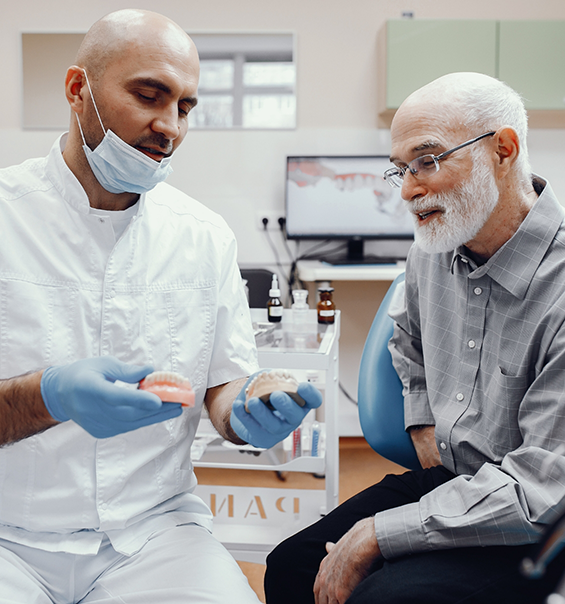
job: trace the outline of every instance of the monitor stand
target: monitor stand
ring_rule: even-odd
[[[347,240],[347,255],[320,257],[320,260],[333,265],[377,264],[396,264],[399,258],[364,254],[364,240],[361,238],[352,238]]]

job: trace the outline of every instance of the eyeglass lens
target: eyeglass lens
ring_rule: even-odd
[[[436,159],[433,155],[425,155],[417,158],[413,160],[408,164],[408,169],[415,175],[420,174],[426,174],[438,171],[438,163]]]
[[[405,173],[408,169],[414,175],[424,175],[436,172],[439,168],[437,159],[432,155],[425,155],[414,159],[404,168],[394,168],[390,169],[385,172],[385,178],[392,186],[401,187],[402,185]]]

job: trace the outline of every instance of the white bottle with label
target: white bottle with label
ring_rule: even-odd
[[[276,323],[282,321],[283,311],[283,305],[280,298],[281,295],[276,274],[273,274],[272,279],[271,288],[269,291],[269,299],[267,303],[267,309],[268,321]]]

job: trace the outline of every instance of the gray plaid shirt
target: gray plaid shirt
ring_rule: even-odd
[[[544,524],[552,520],[565,504],[565,457],[555,452],[565,439],[565,213],[548,184],[514,236],[483,266],[477,266],[462,247],[452,253],[426,254],[413,245],[407,261],[405,295],[400,295],[390,313],[397,323],[390,345],[394,363],[404,385],[406,427],[423,424],[435,425],[436,441],[443,465],[458,476],[414,503],[375,515],[375,527],[379,544],[385,558],[431,549],[486,545],[515,545],[536,541]]]

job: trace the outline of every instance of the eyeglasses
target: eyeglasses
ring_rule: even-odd
[[[394,167],[389,169],[384,172],[384,178],[392,188],[400,188],[402,186],[406,172],[409,171],[414,177],[427,177],[439,171],[440,167],[439,162],[455,151],[475,143],[484,138],[495,134],[495,131],[491,131],[472,139],[444,152],[437,156],[430,154],[424,155],[416,158],[410,162],[404,167]]]

